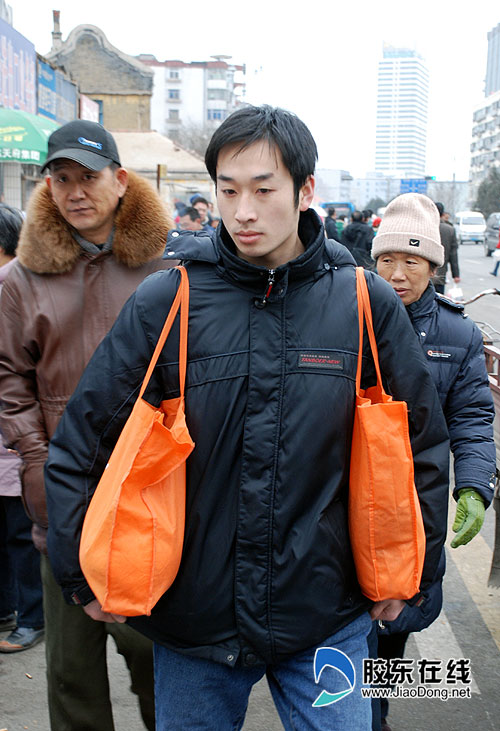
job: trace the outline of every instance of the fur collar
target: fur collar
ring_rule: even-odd
[[[162,255],[165,247],[168,229],[173,228],[172,221],[159,197],[148,182],[134,173],[129,172],[129,184],[115,216],[115,231],[113,243],[113,255],[121,262],[131,268],[136,268],[149,261]],[[26,219],[23,225],[17,250],[17,256],[20,263],[28,269],[39,274],[56,274],[70,271],[83,251],[71,234],[71,229],[59,212],[51,196],[45,180],[36,186],[30,199]]]

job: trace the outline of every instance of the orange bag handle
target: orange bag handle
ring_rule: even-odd
[[[370,300],[363,267],[356,267],[356,279],[357,291],[358,313],[359,339],[359,346],[357,363],[356,384],[356,394],[360,396],[360,391],[362,363],[363,333],[363,323],[365,320],[377,377],[377,389],[381,394],[385,394],[382,382],[378,356],[378,351],[373,326],[371,307]]]
[[[187,359],[187,345],[189,302],[189,282],[186,269],[182,266],[174,267],[179,270],[181,275],[181,282],[165,322],[152,357],[140,390],[138,398],[142,398],[157,362],[162,349],[165,343],[175,318],[180,307],[180,331],[179,354],[179,369],[180,397],[184,399],[184,393]]]

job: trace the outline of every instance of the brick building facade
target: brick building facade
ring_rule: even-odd
[[[150,106],[153,87],[153,72],[143,64],[113,46],[98,27],[90,25],[80,25],[72,30],[64,43],[60,37],[60,33],[53,33],[53,46],[46,58],[53,64],[63,68],[79,86],[80,92],[98,103],[100,108],[100,122],[109,130],[134,131],[150,131]]]

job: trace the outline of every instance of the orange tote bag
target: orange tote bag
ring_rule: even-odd
[[[349,531],[358,580],[364,594],[373,601],[388,599],[409,599],[419,591],[425,552],[425,534],[419,501],[414,482],[413,460],[409,436],[407,403],[395,401],[383,390],[369,296],[363,269],[359,266],[356,270],[359,319],[359,347],[356,380],[356,401],[350,467],[349,508]],[[363,320],[366,324],[377,376],[377,385],[364,391],[360,389],[363,339]]]
[[[194,447],[185,422],[184,394],[187,354],[189,287],[187,272],[183,267],[177,267],[181,274],[181,283],[163,328],[136,402],[119,438],[90,503],[83,526],[80,547],[80,564],[89,585],[105,611],[128,616],[149,615],[155,604],[173,582],[179,567],[183,545],[185,518],[185,462]],[[179,367],[180,397],[163,401],[158,409],[145,401],[143,395],[175,318],[180,309],[180,330]]]

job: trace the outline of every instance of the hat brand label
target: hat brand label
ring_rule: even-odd
[[[420,241],[421,240],[412,238],[410,239],[409,240],[409,244],[410,246],[419,247],[420,245]]]
[[[89,146],[97,149],[102,150],[102,144],[91,140],[89,140],[83,137],[78,137],[78,142],[83,145]]]

